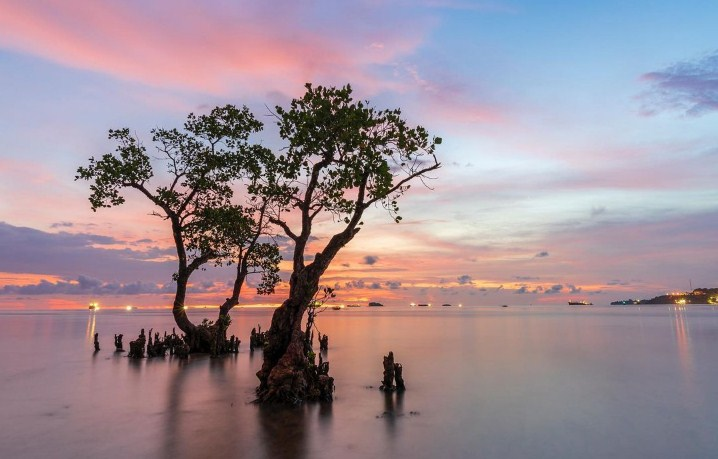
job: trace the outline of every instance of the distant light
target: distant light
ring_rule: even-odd
[[[460,304],[457,306],[461,308],[462,306],[462,304]]]
[[[127,305],[126,308],[127,311],[131,311],[133,308],[133,306],[129,305]]]
[[[186,304],[184,307],[183,305],[183,309],[186,310],[189,308]]]

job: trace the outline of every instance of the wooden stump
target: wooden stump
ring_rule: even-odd
[[[123,334],[115,334],[114,337],[114,342],[116,350],[114,351],[119,352],[124,352],[122,338],[123,340]]]
[[[258,328],[253,328],[250,335],[250,351],[257,347],[264,347],[267,341],[267,332],[262,332],[261,325],[258,324]]]
[[[239,352],[240,341],[235,335],[231,335],[229,342],[229,348],[228,352],[235,353],[235,354]]]
[[[394,361],[394,357],[393,352],[390,351],[387,356],[384,356],[383,360],[384,372],[384,376],[380,390],[387,392],[399,391],[403,391],[406,389],[403,377],[403,368],[401,364]]]
[[[141,332],[137,340],[130,341],[129,346],[130,346],[130,350],[127,357],[138,359],[144,358],[145,349],[145,345],[146,339],[144,329],[141,329]]]
[[[320,351],[327,351],[328,349],[328,338],[327,334],[323,335],[319,332],[319,341]]]
[[[188,346],[185,342],[180,344],[176,345],[174,349],[174,356],[175,356],[180,359],[186,359],[189,357],[190,349],[189,344]]]
[[[394,374],[396,382],[396,390],[399,391],[403,391],[406,389],[402,374],[403,369],[401,364],[399,363],[394,363]]]
[[[392,351],[390,351],[387,356],[384,356],[383,361],[383,366],[384,368],[382,384],[379,390],[388,391],[390,392],[395,390],[394,382],[395,372],[394,360],[394,356]]]

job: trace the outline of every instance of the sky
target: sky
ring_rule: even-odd
[[[88,182],[75,182],[76,168],[115,148],[107,138],[107,130],[128,127],[151,148],[150,129],[180,127],[188,113],[207,113],[214,105],[247,105],[266,126],[253,140],[280,148],[269,112],[303,94],[305,82],[339,87],[350,82],[356,95],[378,108],[401,108],[405,118],[444,140],[437,153],[442,165],[425,187],[414,186],[400,203],[402,222],[397,225],[382,208],[370,209],[361,232],[337,257],[321,283],[336,289],[338,303],[493,305],[565,304],[567,300],[587,300],[596,304],[718,285],[718,3],[711,1],[489,1],[453,0],[259,1],[121,0],[0,0],[0,308],[85,308],[91,300],[107,306],[169,307],[172,301],[174,262],[170,229],[142,196],[128,192],[124,206],[91,211]],[[231,270],[210,268],[193,277],[187,304],[215,306],[230,294]],[[282,303],[286,283],[272,297],[255,296],[250,279],[241,299],[243,305]],[[318,226],[317,245],[332,232],[331,220]]]

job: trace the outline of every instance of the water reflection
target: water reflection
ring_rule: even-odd
[[[673,307],[673,318],[672,325],[676,340],[679,361],[684,382],[684,394],[691,403],[696,403],[696,398],[698,394],[695,382],[695,373],[690,333],[688,322],[688,312],[685,305]]]
[[[162,457],[170,458],[177,457],[183,446],[180,443],[182,439],[180,432],[183,399],[185,387],[184,386],[189,370],[185,364],[180,364],[180,359],[173,359],[173,363],[174,371],[170,371],[169,380],[169,385],[167,393],[167,408],[164,415],[165,419],[165,424],[164,441],[162,453]]]
[[[235,405],[234,395],[237,391],[234,375],[226,370],[236,367],[236,355],[217,358],[200,357],[186,361],[172,357],[168,357],[171,369],[169,373],[166,409],[162,415],[164,419],[164,433],[160,456],[168,458],[187,457],[240,457],[239,449],[241,442],[237,440],[242,426],[237,413],[242,408]],[[163,359],[158,359],[158,363],[168,363]]]
[[[387,432],[390,439],[396,436],[397,418],[404,416],[403,407],[404,394],[402,390],[401,392],[384,392],[384,411],[382,415],[386,422],[387,428]]]
[[[93,341],[95,332],[96,326],[96,314],[93,310],[88,317],[88,320],[86,330],[86,338]]]
[[[333,403],[329,402],[321,402],[319,405],[319,425],[323,432],[328,432],[332,424],[333,407]]]
[[[132,370],[133,374],[138,375],[140,374],[143,365],[144,359],[128,358],[126,358],[128,367]]]
[[[173,319],[147,314],[92,313],[0,315],[2,403],[4,416],[0,420],[0,457],[101,457],[106,459],[142,457],[355,458],[380,457],[472,457],[497,458],[610,457],[618,459],[641,457],[660,459],[718,457],[718,396],[714,386],[718,376],[718,309],[663,307],[583,310],[576,313],[511,308],[500,315],[466,308],[454,320],[446,312],[409,316],[403,313],[327,315],[324,329],[332,338],[332,371],[339,392],[333,404],[315,404],[287,410],[250,404],[257,381],[254,374],[261,363],[261,349],[253,358],[245,347],[239,355],[215,360],[195,355],[186,363],[172,357],[134,360],[105,347],[90,364],[93,333],[123,333],[134,338],[141,327],[171,325]],[[367,389],[381,375],[381,356],[392,348],[408,369],[410,388],[406,394],[386,394]]]
[[[687,313],[686,306],[677,306],[673,308],[673,330],[676,340],[679,359],[683,370],[684,376],[688,377],[694,373],[693,360],[689,330],[687,318]]]
[[[260,405],[258,409],[261,443],[265,449],[264,458],[274,458],[299,459],[308,457],[307,446],[307,433],[308,425],[307,406],[293,407],[284,407]]]

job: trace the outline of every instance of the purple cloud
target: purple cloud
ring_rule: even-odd
[[[468,275],[462,275],[457,278],[458,283],[461,285],[467,285],[472,284],[472,277]]]
[[[513,292],[516,294],[535,294],[540,293],[544,291],[544,289],[542,286],[538,286],[533,289],[530,289],[528,285],[522,285]]]
[[[349,289],[353,289],[358,288],[356,289],[361,289],[366,287],[366,284],[364,280],[360,279],[358,280],[350,281],[345,283],[345,288]]]
[[[625,281],[617,279],[614,279],[607,282],[607,285],[611,286],[620,285],[625,286],[631,284],[627,281]]]
[[[363,260],[363,263],[369,265],[373,265],[377,262],[379,258],[378,256],[368,255],[369,256],[365,256]]]
[[[536,281],[540,279],[539,277],[527,276],[514,276],[515,279],[521,281]]]
[[[129,295],[174,293],[174,287],[173,283],[159,284],[137,281],[130,283],[106,282],[80,275],[76,281],[61,280],[54,282],[43,279],[36,284],[24,285],[5,285],[0,290],[0,295],[56,295],[60,294],[75,295],[92,295],[96,296],[109,295]],[[212,285],[202,284],[198,286],[192,286],[191,291],[200,292],[206,292],[211,290]]]
[[[124,243],[112,237],[83,233],[51,233],[25,227],[14,226],[4,222],[0,222],[0,267],[0,272],[43,274],[50,274],[68,279],[80,279],[86,272],[104,279],[116,279],[124,283],[130,283],[141,277],[145,281],[158,283],[168,281],[176,268],[175,261],[155,261],[175,255],[172,249],[151,248],[142,251],[125,248],[119,249],[102,247]]]
[[[68,227],[72,227],[75,225],[71,222],[64,221],[60,222],[54,223],[49,227],[54,228]]]
[[[699,116],[718,109],[718,50],[712,54],[695,61],[688,61],[680,62],[662,70],[647,73],[641,76],[642,80],[648,82],[653,87],[640,97],[645,101],[642,110],[643,115],[650,116],[666,110],[675,110],[684,111],[687,116]]]

